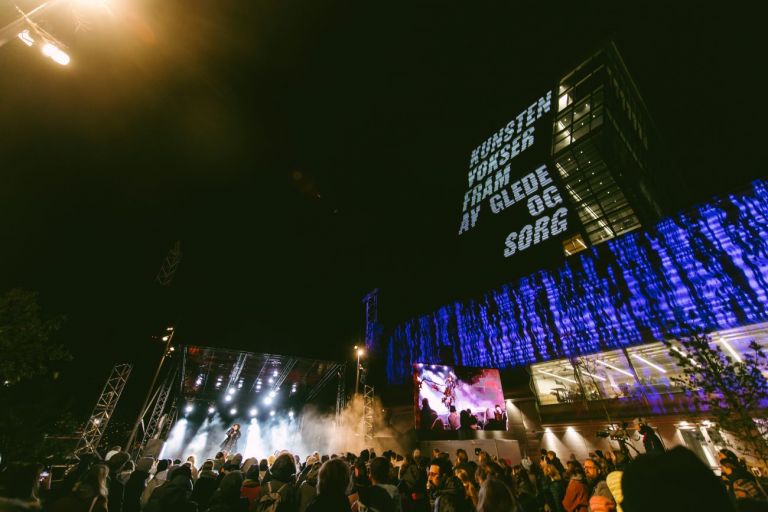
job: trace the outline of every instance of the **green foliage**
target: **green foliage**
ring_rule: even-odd
[[[713,346],[708,336],[699,335],[680,340],[679,345],[669,342],[665,342],[678,365],[683,371],[683,375],[672,379],[674,383],[684,388],[692,399],[696,410],[713,417],[723,429],[733,434],[741,444],[740,450],[768,467],[768,423],[763,419],[768,402],[768,358],[760,346],[753,342],[749,346],[751,352],[740,355],[741,362],[727,354],[718,346]]]
[[[50,435],[72,434],[75,426],[65,410],[70,397],[63,396],[63,391],[58,384],[55,369],[58,364],[70,359],[70,355],[63,346],[53,341],[52,337],[64,321],[62,317],[44,318],[35,293],[23,290],[13,289],[0,296],[0,389],[0,410],[4,411],[0,425],[0,451],[6,460],[27,460],[43,456],[50,449],[43,440]]]
[[[0,360],[0,382],[4,385],[13,385],[25,379],[47,374],[55,363],[70,359],[69,354],[62,345],[52,342],[51,337],[63,322],[63,317],[43,318],[36,293],[18,289],[13,289],[0,296],[0,352],[3,356]]]

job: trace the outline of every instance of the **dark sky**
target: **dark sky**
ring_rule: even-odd
[[[43,27],[70,46],[73,63],[61,69],[15,41],[0,49],[0,221],[3,243],[0,289],[20,287],[39,291],[45,310],[69,317],[61,338],[78,357],[71,368],[100,383],[114,360],[150,361],[156,352],[149,339],[165,323],[175,323],[179,341],[339,359],[357,341],[362,325],[361,297],[374,286],[382,288],[382,307],[392,320],[425,312],[465,293],[461,265],[452,259],[469,151],[520,107],[520,96],[550,81],[609,36],[616,40],[667,145],[669,160],[688,185],[685,195],[695,201],[740,186],[763,173],[758,157],[760,33],[749,26],[756,13],[731,14],[693,3],[633,10],[619,8],[616,2],[573,2],[532,7],[541,2],[348,2],[119,0],[111,18],[61,6],[40,20]],[[181,239],[184,257],[171,290],[159,289],[153,278],[173,241]],[[13,19],[6,9],[0,21]]]

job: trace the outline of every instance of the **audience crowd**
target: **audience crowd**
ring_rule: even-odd
[[[732,451],[720,451],[720,477],[690,451],[681,447],[640,456],[630,462],[618,453],[595,451],[583,462],[572,456],[563,462],[555,452],[542,450],[540,456],[529,456],[514,466],[477,448],[472,457],[462,448],[451,454],[435,450],[429,455],[416,450],[404,456],[388,451],[379,456],[372,450],[353,453],[325,455],[315,452],[302,459],[286,450],[260,460],[222,452],[200,464],[192,455],[184,461],[144,457],[134,461],[119,447],[112,447],[103,459],[97,455],[85,455],[54,486],[38,464],[13,462],[0,471],[0,512],[42,511],[59,512],[470,512],[591,512],[704,511],[736,512],[768,511],[768,499],[761,484]]]

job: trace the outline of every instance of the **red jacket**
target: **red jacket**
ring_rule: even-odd
[[[577,512],[588,511],[589,493],[588,489],[585,483],[581,479],[572,478],[567,487],[565,495],[563,499],[562,504],[566,511],[567,512]]]

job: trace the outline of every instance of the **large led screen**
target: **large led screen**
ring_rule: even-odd
[[[459,430],[461,426],[469,429],[506,430],[506,417],[503,393],[499,371],[495,369],[457,368],[441,365],[420,364],[414,364],[414,372],[416,428],[422,430]],[[455,409],[455,415],[451,417],[452,409]]]

